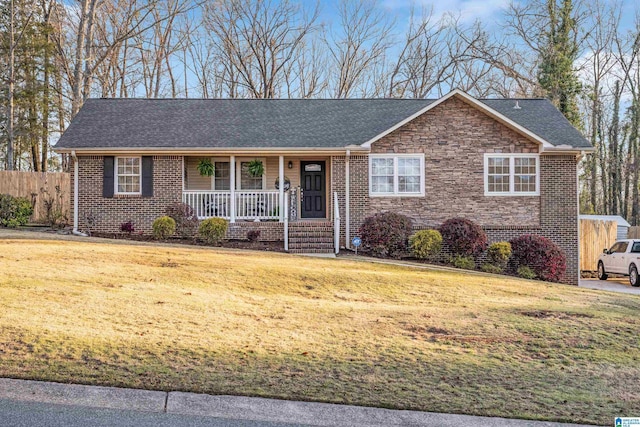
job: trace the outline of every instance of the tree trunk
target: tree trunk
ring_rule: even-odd
[[[14,96],[15,62],[15,44],[14,5],[14,1],[11,0],[10,5],[10,23],[9,60],[9,70],[8,99],[9,108],[8,106],[7,128],[8,142],[6,164],[6,170],[14,170]]]

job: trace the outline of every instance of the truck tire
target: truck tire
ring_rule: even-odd
[[[637,267],[635,265],[631,265],[630,269],[629,270],[629,276],[630,284],[634,287],[639,287],[640,285],[640,280]]]
[[[598,276],[599,280],[607,280],[608,276],[604,268],[604,265],[602,261],[601,260],[598,264]]]

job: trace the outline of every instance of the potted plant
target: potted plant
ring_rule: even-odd
[[[200,175],[205,176],[212,176],[214,173],[214,166],[210,158],[201,158],[197,166],[198,172],[199,170]]]
[[[255,160],[252,160],[248,163],[247,168],[248,173],[251,177],[256,178],[261,177],[264,173],[264,166],[262,161],[257,159],[253,159]]]

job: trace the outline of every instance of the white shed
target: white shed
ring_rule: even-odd
[[[628,234],[628,230],[630,225],[623,217],[616,215],[580,215],[579,218],[582,219],[592,220],[611,221],[615,221],[617,224],[617,240],[627,239]]]

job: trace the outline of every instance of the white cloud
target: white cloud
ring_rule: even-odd
[[[428,9],[432,9],[434,18],[438,19],[447,14],[452,14],[455,16],[459,16],[462,23],[471,23],[478,20],[485,24],[491,25],[495,23],[497,18],[508,5],[511,0],[452,0],[446,1],[418,0],[414,5]],[[410,0],[384,0],[382,4],[384,8],[391,10],[397,13],[404,9],[408,12],[409,8],[415,3]]]

